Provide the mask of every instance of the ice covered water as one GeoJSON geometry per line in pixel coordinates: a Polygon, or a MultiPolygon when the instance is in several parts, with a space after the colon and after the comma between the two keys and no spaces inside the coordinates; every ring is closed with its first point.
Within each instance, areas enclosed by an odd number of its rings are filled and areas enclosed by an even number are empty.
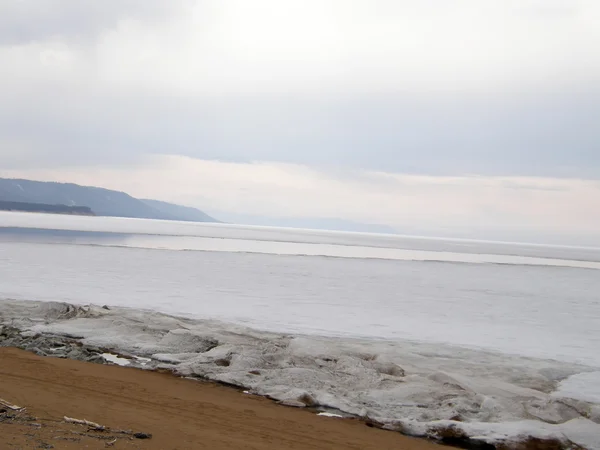
{"type": "MultiPolygon", "coordinates": [[[[600,249],[401,237],[102,218],[51,216],[3,213],[0,222],[0,292],[0,298],[122,306],[182,316],[177,320],[154,314],[120,310],[118,316],[84,317],[42,325],[36,322],[27,326],[49,327],[58,332],[72,331],[93,341],[134,350],[178,367],[182,373],[197,374],[236,383],[260,393],[291,401],[307,399],[355,414],[369,414],[417,433],[430,434],[434,425],[460,418],[462,427],[472,434],[501,437],[522,433],[593,435],[598,429],[598,374],[600,370],[600,249]],[[216,348],[200,354],[180,345],[191,326],[196,336],[210,334],[221,343],[216,348]],[[241,325],[258,331],[243,330],[241,342],[230,332],[241,325]],[[154,321],[157,332],[143,331],[140,326],[154,321]],[[254,368],[261,375],[247,375],[254,368]],[[228,365],[214,363],[226,358],[228,365]]],[[[583,442],[589,449],[598,444],[589,439],[583,442]]]]}
{"type": "Polygon", "coordinates": [[[405,339],[456,344],[524,355],[600,366],[600,270],[576,267],[580,263],[600,266],[600,249],[588,249],[409,238],[375,235],[238,227],[125,219],[6,214],[0,215],[0,224],[16,227],[50,227],[64,231],[6,230],[0,234],[0,268],[3,277],[0,295],[6,298],[62,301],[148,308],[164,312],[241,323],[267,330],[335,336],[405,339]],[[390,254],[372,259],[364,254],[382,250],[390,254]],[[501,264],[481,263],[496,256],[505,259],[501,264]],[[535,260],[535,264],[522,264],[523,257],[535,260]],[[463,262],[466,257],[479,262],[463,262]]]}

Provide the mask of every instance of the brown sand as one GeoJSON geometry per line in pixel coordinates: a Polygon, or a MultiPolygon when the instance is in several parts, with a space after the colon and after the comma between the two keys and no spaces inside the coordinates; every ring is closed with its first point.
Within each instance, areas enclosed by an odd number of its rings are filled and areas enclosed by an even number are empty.
{"type": "Polygon", "coordinates": [[[20,350],[0,348],[0,398],[27,409],[16,417],[12,410],[0,415],[0,450],[45,448],[68,449],[228,449],[376,449],[435,450],[441,447],[431,442],[402,436],[398,433],[371,428],[357,420],[320,417],[313,412],[281,406],[267,399],[244,394],[234,389],[211,383],[183,379],[167,374],[53,358],[43,358],[20,350]],[[110,428],[105,432],[90,431],[84,426],[63,423],[64,416],[92,421],[110,428]],[[125,434],[119,434],[117,430],[152,433],[152,440],[140,440],[125,434]]]}

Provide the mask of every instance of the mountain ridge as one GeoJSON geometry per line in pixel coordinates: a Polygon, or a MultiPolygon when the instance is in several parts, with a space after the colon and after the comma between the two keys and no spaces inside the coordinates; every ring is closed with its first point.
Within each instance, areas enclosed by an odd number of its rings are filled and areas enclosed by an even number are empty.
{"type": "Polygon", "coordinates": [[[178,220],[196,222],[209,222],[222,223],[222,222],[212,217],[206,213],[196,208],[181,205],[163,201],[148,199],[140,199],[141,201],[165,214],[177,216],[178,220]]]}
{"type": "Polygon", "coordinates": [[[202,222],[220,222],[198,209],[155,200],[142,200],[134,197],[124,192],[93,186],[86,186],[70,183],[49,182],[21,179],[0,178],[0,201],[52,205],[64,205],[68,207],[89,207],[96,215],[105,216],[202,222]]]}

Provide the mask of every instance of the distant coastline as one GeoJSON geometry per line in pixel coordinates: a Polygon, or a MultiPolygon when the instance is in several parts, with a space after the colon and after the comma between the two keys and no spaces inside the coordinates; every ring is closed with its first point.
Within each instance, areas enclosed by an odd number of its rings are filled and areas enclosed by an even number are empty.
{"type": "Polygon", "coordinates": [[[77,215],[94,216],[96,215],[91,208],[84,206],[51,205],[47,204],[34,203],[20,202],[0,201],[0,211],[34,212],[41,213],[63,214],[70,215],[77,215]]]}
{"type": "Polygon", "coordinates": [[[218,220],[195,208],[154,200],[144,200],[133,197],[124,192],[90,186],[82,186],[71,183],[42,182],[33,180],[0,178],[0,210],[65,214],[74,215],[86,215],[181,221],[196,222],[211,222],[218,223],[218,220]]]}

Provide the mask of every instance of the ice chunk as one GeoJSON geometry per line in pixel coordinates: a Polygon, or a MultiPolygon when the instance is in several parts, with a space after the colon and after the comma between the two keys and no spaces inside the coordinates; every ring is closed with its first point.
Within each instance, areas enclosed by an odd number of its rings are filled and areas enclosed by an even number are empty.
{"type": "Polygon", "coordinates": [[[121,357],[117,355],[109,353],[103,353],[101,356],[107,361],[113,364],[121,366],[126,366],[130,365],[130,361],[126,358],[121,357]]]}
{"type": "Polygon", "coordinates": [[[338,414],[331,413],[325,412],[321,412],[316,415],[330,418],[343,418],[343,416],[338,414]]]}
{"type": "Polygon", "coordinates": [[[578,400],[594,403],[600,403],[600,371],[596,372],[591,372],[575,374],[562,381],[553,395],[555,397],[566,397],[578,400]]]}

